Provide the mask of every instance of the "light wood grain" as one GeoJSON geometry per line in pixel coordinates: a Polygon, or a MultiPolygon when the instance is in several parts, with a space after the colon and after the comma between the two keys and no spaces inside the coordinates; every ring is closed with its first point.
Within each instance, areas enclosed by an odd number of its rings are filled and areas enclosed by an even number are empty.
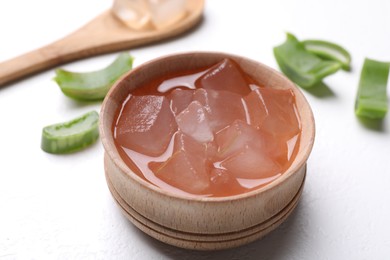
{"type": "Polygon", "coordinates": [[[204,0],[188,0],[188,15],[183,19],[169,27],[159,30],[154,30],[136,31],[127,27],[117,18],[112,13],[109,9],[73,33],[60,40],[38,49],[4,62],[0,63],[0,87],[13,81],[40,71],[71,61],[100,54],[128,49],[142,45],[160,41],[180,34],[195,26],[201,20],[203,10],[204,0]]]}
{"type": "MultiPolygon", "coordinates": [[[[122,200],[132,209],[151,223],[180,234],[191,234],[201,238],[206,237],[217,237],[221,235],[240,233],[267,222],[286,208],[302,186],[305,175],[305,166],[313,145],[315,132],[313,115],[309,105],[302,93],[292,82],[278,72],[258,62],[239,56],[222,53],[200,52],[180,54],[164,57],[151,61],[139,66],[125,76],[113,86],[103,103],[100,120],[101,139],[107,155],[105,170],[111,186],[122,200]],[[170,193],[159,188],[146,181],[131,171],[120,157],[115,147],[112,132],[112,125],[115,113],[131,89],[140,87],[152,78],[158,77],[174,71],[184,71],[190,69],[208,67],[222,60],[224,58],[230,58],[237,62],[248,75],[263,85],[274,88],[286,88],[291,89],[295,92],[297,107],[300,115],[302,129],[298,154],[289,169],[280,177],[266,186],[250,192],[229,197],[205,198],[188,197],[170,193]]],[[[170,243],[160,235],[157,238],[165,242],[182,246],[176,241],[186,240],[178,235],[170,243]]],[[[232,246],[235,244],[229,243],[225,246],[232,246]]],[[[147,226],[147,222],[141,224],[147,226]]],[[[154,228],[150,224],[150,229],[154,228]]],[[[163,233],[160,229],[159,233],[163,233]]]]}
{"type": "MultiPolygon", "coordinates": [[[[217,250],[235,247],[251,242],[264,236],[273,230],[283,222],[293,211],[297,205],[301,196],[304,184],[304,179],[297,193],[285,208],[264,222],[252,227],[235,232],[215,234],[202,234],[182,232],[162,226],[141,215],[130,206],[120,195],[115,189],[111,182],[109,175],[112,171],[106,171],[106,177],[108,186],[116,202],[126,217],[135,225],[146,233],[155,238],[164,242],[172,245],[189,249],[206,250],[217,250]]],[[[112,163],[106,154],[105,159],[106,170],[108,169],[112,163]]],[[[306,165],[301,170],[306,172],[306,165]]]]}

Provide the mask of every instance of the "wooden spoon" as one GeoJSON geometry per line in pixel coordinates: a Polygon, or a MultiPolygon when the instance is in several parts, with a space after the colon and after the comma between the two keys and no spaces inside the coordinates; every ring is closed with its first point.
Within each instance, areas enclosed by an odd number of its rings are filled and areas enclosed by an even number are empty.
{"type": "Polygon", "coordinates": [[[0,87],[10,82],[43,70],[71,61],[100,54],[128,49],[137,46],[159,41],[177,35],[186,31],[194,26],[201,20],[203,11],[204,0],[188,0],[188,15],[183,19],[171,26],[160,30],[154,30],[136,31],[127,27],[117,18],[112,13],[109,9],[79,29],[64,38],[45,46],[12,59],[0,63],[0,87]]]}

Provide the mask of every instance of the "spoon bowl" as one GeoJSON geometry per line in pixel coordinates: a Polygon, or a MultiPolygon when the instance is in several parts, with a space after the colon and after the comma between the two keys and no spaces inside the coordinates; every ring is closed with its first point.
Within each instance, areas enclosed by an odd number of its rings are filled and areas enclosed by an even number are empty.
{"type": "Polygon", "coordinates": [[[161,29],[142,30],[138,31],[129,28],[116,17],[111,10],[107,10],[79,29],[64,38],[38,49],[1,63],[0,64],[0,86],[40,71],[68,62],[100,54],[123,50],[163,40],[183,33],[193,27],[200,22],[203,14],[204,0],[188,0],[187,8],[188,12],[186,16],[182,19],[168,27],[161,29]]]}

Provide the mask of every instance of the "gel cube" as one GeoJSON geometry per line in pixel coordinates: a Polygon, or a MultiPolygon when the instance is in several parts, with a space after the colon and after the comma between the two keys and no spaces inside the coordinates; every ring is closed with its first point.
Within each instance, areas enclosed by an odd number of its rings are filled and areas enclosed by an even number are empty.
{"type": "Polygon", "coordinates": [[[171,139],[173,134],[177,129],[176,121],[170,109],[168,100],[162,96],[147,95],[145,96],[131,96],[127,103],[123,107],[121,112],[122,116],[117,125],[115,134],[117,139],[122,145],[122,146],[140,153],[143,153],[150,156],[157,156],[163,153],[166,149],[171,139]]]}
{"type": "Polygon", "coordinates": [[[199,143],[190,137],[180,132],[178,132],[175,137],[174,149],[173,154],[167,161],[158,163],[154,162],[149,165],[150,169],[154,172],[156,176],[165,182],[184,191],[195,194],[200,194],[209,188],[210,182],[208,171],[208,166],[206,158],[206,146],[199,143]]]}

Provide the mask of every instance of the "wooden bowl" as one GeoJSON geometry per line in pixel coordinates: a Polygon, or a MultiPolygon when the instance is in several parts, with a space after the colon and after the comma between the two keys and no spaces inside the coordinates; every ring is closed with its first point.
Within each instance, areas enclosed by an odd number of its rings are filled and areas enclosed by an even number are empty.
{"type": "Polygon", "coordinates": [[[115,200],[132,223],[146,233],[155,238],[169,244],[185,248],[203,250],[213,250],[234,247],[250,242],[263,236],[273,230],[285,220],[298,203],[303,186],[306,172],[306,162],[313,146],[315,131],[314,120],[310,106],[299,89],[290,81],[278,72],[258,62],[246,58],[224,53],[195,52],[172,55],[153,60],[137,67],[117,81],[108,94],[103,103],[100,116],[100,128],[101,138],[105,151],[105,171],[108,186],[115,200]],[[299,148],[296,158],[286,172],[280,177],[264,187],[242,194],[225,197],[212,197],[202,198],[179,195],[163,190],[146,181],[131,171],[121,158],[115,146],[112,131],[112,125],[117,110],[132,89],[142,87],[145,81],[174,72],[202,68],[216,64],[224,58],[229,58],[237,62],[246,73],[260,83],[268,87],[286,89],[292,89],[295,94],[298,111],[300,115],[302,129],[299,148]]]}

